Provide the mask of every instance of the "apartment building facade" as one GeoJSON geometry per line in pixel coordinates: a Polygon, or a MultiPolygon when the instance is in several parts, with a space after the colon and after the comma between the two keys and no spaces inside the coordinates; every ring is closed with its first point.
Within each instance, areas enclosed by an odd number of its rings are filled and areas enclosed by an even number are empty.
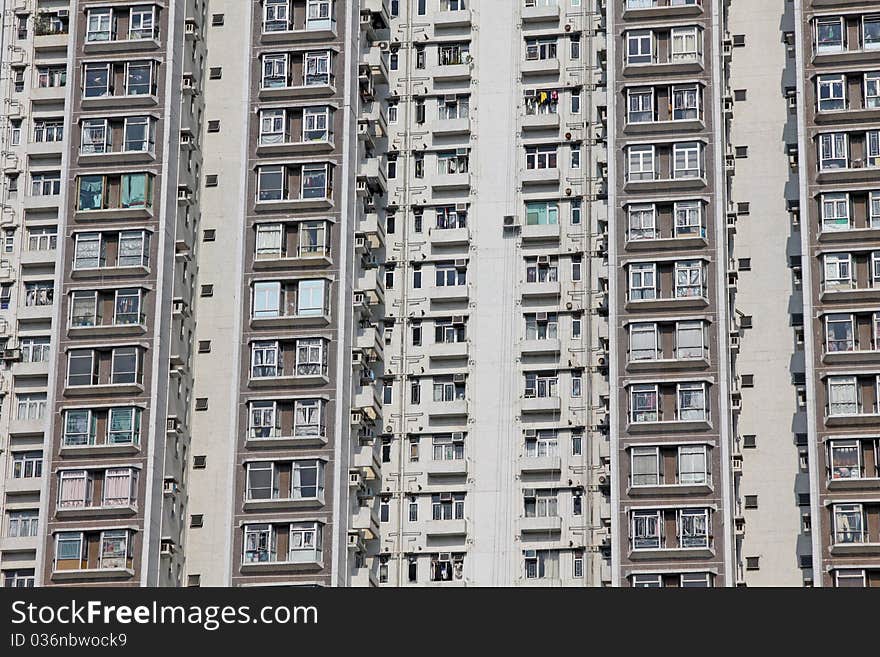
{"type": "Polygon", "coordinates": [[[875,115],[880,19],[865,0],[744,0],[732,6],[719,0],[102,0],[7,0],[3,15],[2,197],[0,442],[0,567],[4,585],[217,586],[876,586],[877,374],[878,309],[871,306],[880,270],[880,246],[872,246],[880,205],[872,186],[880,154],[875,115]]]}
{"type": "Polygon", "coordinates": [[[880,23],[874,3],[816,1],[795,3],[798,86],[798,154],[800,185],[799,212],[801,219],[809,456],[812,491],[811,531],[814,580],[826,586],[877,586],[879,572],[875,546],[878,542],[876,482],[878,478],[877,462],[878,394],[880,384],[876,354],[880,316],[877,312],[880,257],[876,230],[880,223],[880,194],[876,189],[880,150],[877,95],[880,23]]]}

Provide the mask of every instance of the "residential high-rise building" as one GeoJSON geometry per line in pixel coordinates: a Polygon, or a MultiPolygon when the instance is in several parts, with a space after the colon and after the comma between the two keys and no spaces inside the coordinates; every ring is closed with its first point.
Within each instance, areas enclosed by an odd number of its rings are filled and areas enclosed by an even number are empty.
{"type": "Polygon", "coordinates": [[[880,586],[877,521],[880,300],[880,189],[880,13],[866,0],[86,0],[2,0],[0,154],[3,163],[0,217],[0,572],[5,586],[677,586],[880,586]]]}

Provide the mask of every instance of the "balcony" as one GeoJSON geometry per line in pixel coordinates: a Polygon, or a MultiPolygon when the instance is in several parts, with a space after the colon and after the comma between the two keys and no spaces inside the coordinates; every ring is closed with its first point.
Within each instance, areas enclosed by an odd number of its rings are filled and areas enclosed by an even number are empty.
{"type": "Polygon", "coordinates": [[[559,185],[561,177],[561,171],[557,168],[542,168],[538,169],[523,169],[521,176],[521,181],[524,186],[555,185],[559,185]]]}
{"type": "Polygon", "coordinates": [[[523,7],[521,16],[523,24],[543,23],[550,22],[558,23],[560,14],[560,8],[558,4],[550,5],[527,6],[523,7]]]}
{"type": "Polygon", "coordinates": [[[470,241],[470,232],[468,228],[448,228],[444,229],[430,228],[428,232],[432,245],[451,246],[467,245],[470,241]]]}
{"type": "Polygon", "coordinates": [[[469,354],[469,342],[464,341],[458,342],[436,343],[428,348],[429,359],[433,361],[452,360],[467,358],[469,354]]]}
{"type": "Polygon", "coordinates": [[[562,407],[561,398],[557,396],[550,396],[546,397],[523,397],[521,400],[521,410],[523,414],[542,413],[560,413],[562,407]]]}
{"type": "Polygon", "coordinates": [[[118,568],[87,568],[63,570],[54,570],[51,575],[52,581],[72,581],[79,580],[83,582],[87,582],[95,580],[103,581],[114,580],[124,580],[134,578],[134,568],[118,568]]]}
{"type": "Polygon", "coordinates": [[[558,456],[528,457],[520,457],[518,461],[520,472],[525,474],[558,473],[562,470],[562,458],[558,456]]]}
{"type": "Polygon", "coordinates": [[[351,522],[350,529],[362,532],[364,540],[373,540],[379,536],[379,521],[375,509],[375,505],[370,503],[367,499],[367,503],[359,505],[357,511],[351,518],[351,522]]]}
{"type": "Polygon", "coordinates": [[[329,20],[315,21],[313,25],[307,25],[301,20],[296,24],[278,25],[268,29],[264,23],[259,40],[265,44],[277,44],[286,43],[297,44],[304,41],[321,43],[335,41],[338,37],[337,25],[335,20],[329,20]]]}
{"type": "Polygon", "coordinates": [[[547,281],[545,282],[523,283],[522,288],[522,296],[524,299],[528,298],[551,297],[559,297],[561,293],[561,285],[559,281],[547,281]]]}
{"type": "Polygon", "coordinates": [[[470,172],[452,173],[445,174],[439,173],[431,180],[431,186],[434,191],[462,191],[469,190],[471,186],[470,172]]]}
{"type": "Polygon", "coordinates": [[[79,518],[84,519],[114,517],[119,516],[132,516],[138,513],[136,499],[131,499],[128,504],[110,506],[100,505],[88,506],[86,505],[61,507],[59,502],[59,505],[55,510],[55,518],[79,518]]]}
{"type": "Polygon", "coordinates": [[[434,121],[431,125],[431,131],[434,137],[443,136],[449,136],[466,135],[470,133],[471,129],[471,125],[470,118],[463,118],[446,119],[434,121]]]}
{"type": "Polygon", "coordinates": [[[463,458],[458,459],[431,460],[425,465],[426,472],[429,478],[435,476],[439,477],[466,476],[468,473],[468,460],[463,458]]]}
{"type": "Polygon", "coordinates": [[[674,0],[624,0],[623,18],[632,20],[687,16],[697,16],[703,13],[702,0],[694,0],[687,4],[683,2],[674,2],[674,0]]]}
{"type": "Polygon", "coordinates": [[[546,59],[536,59],[523,61],[521,67],[521,72],[523,76],[555,75],[558,76],[560,71],[560,63],[558,58],[548,58],[546,59]]]}
{"type": "Polygon", "coordinates": [[[466,417],[468,414],[468,404],[467,400],[461,399],[445,402],[432,402],[429,407],[428,412],[428,417],[434,419],[455,418],[466,417]]]}
{"type": "Polygon", "coordinates": [[[549,355],[561,355],[561,341],[558,339],[536,339],[534,340],[524,340],[520,342],[519,349],[521,357],[549,355]]]}
{"type": "Polygon", "coordinates": [[[461,82],[470,80],[472,73],[471,68],[471,64],[467,63],[461,63],[459,64],[451,64],[435,67],[433,74],[433,78],[435,85],[438,83],[461,82]]]}
{"type": "Polygon", "coordinates": [[[430,288],[430,297],[432,301],[441,302],[466,302],[469,298],[469,285],[453,285],[451,286],[434,287],[430,288]]]}
{"type": "Polygon", "coordinates": [[[524,242],[529,241],[559,241],[561,234],[560,224],[526,224],[521,227],[521,237],[524,242]]]}
{"type": "Polygon", "coordinates": [[[559,516],[547,516],[543,517],[520,517],[517,521],[517,525],[519,533],[524,534],[559,534],[562,530],[562,518],[559,516]]]}
{"type": "Polygon", "coordinates": [[[428,520],[423,523],[424,528],[424,532],[427,537],[445,537],[466,536],[468,532],[468,527],[467,520],[460,519],[458,520],[428,520]]]}
{"type": "Polygon", "coordinates": [[[471,9],[464,9],[453,11],[441,11],[435,14],[434,19],[434,28],[440,28],[469,27],[472,21],[471,9]]]}
{"type": "Polygon", "coordinates": [[[561,123],[560,117],[558,113],[547,113],[543,114],[539,114],[523,115],[521,124],[524,131],[549,130],[558,130],[561,123]]]}

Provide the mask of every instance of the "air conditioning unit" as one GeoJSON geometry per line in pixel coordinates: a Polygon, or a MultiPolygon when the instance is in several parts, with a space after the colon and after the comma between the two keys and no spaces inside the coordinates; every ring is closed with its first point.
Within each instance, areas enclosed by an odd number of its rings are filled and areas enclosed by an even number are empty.
{"type": "Polygon", "coordinates": [[[347,544],[349,548],[359,550],[362,548],[362,543],[360,533],[359,531],[349,531],[347,538],[347,544]]]}
{"type": "Polygon", "coordinates": [[[468,204],[466,203],[457,203],[455,206],[456,212],[467,212],[468,208],[468,204]]]}
{"type": "Polygon", "coordinates": [[[455,262],[455,267],[458,269],[463,269],[467,267],[468,261],[465,259],[456,259],[455,262]]]}
{"type": "Polygon", "coordinates": [[[505,215],[503,219],[503,223],[504,227],[512,228],[519,226],[518,218],[514,215],[505,215]]]}
{"type": "Polygon", "coordinates": [[[549,260],[549,256],[543,255],[539,256],[537,256],[537,263],[540,264],[549,264],[550,258],[549,260]]]}
{"type": "Polygon", "coordinates": [[[462,373],[458,374],[454,374],[453,377],[453,382],[456,383],[464,383],[466,380],[466,374],[460,374],[462,373]]]}
{"type": "Polygon", "coordinates": [[[527,488],[523,489],[523,496],[526,497],[535,497],[536,495],[536,490],[532,488],[527,488]]]}
{"type": "Polygon", "coordinates": [[[536,321],[539,322],[547,322],[548,320],[548,313],[546,312],[537,312],[536,315],[536,321]]]}
{"type": "Polygon", "coordinates": [[[464,432],[454,432],[451,434],[453,442],[462,442],[464,439],[464,432]]]}
{"type": "Polygon", "coordinates": [[[534,429],[525,429],[524,432],[524,437],[529,438],[535,438],[537,435],[537,431],[534,429]]]}
{"type": "Polygon", "coordinates": [[[56,13],[59,18],[68,18],[69,16],[69,10],[67,9],[58,9],[56,13]]]}
{"type": "Polygon", "coordinates": [[[349,485],[353,487],[361,488],[364,484],[363,475],[359,470],[351,470],[349,473],[349,485]]]}
{"type": "Polygon", "coordinates": [[[532,559],[536,558],[536,550],[532,549],[528,549],[530,550],[524,550],[523,552],[524,558],[528,559],[532,559]]]}
{"type": "Polygon", "coordinates": [[[535,98],[538,92],[534,89],[527,89],[525,90],[524,91],[524,97],[527,98],[535,98]]]}
{"type": "Polygon", "coordinates": [[[463,316],[453,316],[452,319],[452,324],[455,325],[464,325],[465,323],[465,317],[463,316]]]}
{"type": "Polygon", "coordinates": [[[174,543],[170,540],[165,540],[163,539],[160,544],[160,554],[166,556],[170,556],[174,551],[174,543]]]}
{"type": "Polygon", "coordinates": [[[444,100],[445,104],[449,105],[454,104],[457,102],[458,98],[455,94],[444,95],[444,100]]]}
{"type": "Polygon", "coordinates": [[[456,155],[460,156],[464,156],[468,155],[470,149],[466,148],[456,148],[456,155]]]}
{"type": "Polygon", "coordinates": [[[598,475],[597,481],[600,486],[605,486],[609,484],[610,482],[610,476],[607,474],[602,474],[598,475]]]}

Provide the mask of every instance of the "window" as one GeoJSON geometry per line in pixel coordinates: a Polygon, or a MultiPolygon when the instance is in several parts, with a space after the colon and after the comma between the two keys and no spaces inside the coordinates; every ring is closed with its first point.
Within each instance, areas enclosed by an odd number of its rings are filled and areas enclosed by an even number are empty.
{"type": "Polygon", "coordinates": [[[440,493],[432,495],[432,520],[459,520],[464,519],[465,499],[465,493],[440,493]]]}
{"type": "Polygon", "coordinates": [[[330,51],[319,51],[315,52],[306,52],[304,56],[305,86],[329,85],[331,80],[330,67],[330,60],[331,56],[330,51]]]}
{"type": "Polygon", "coordinates": [[[849,314],[834,314],[825,316],[826,334],[826,348],[829,353],[838,352],[848,352],[855,350],[855,343],[854,339],[855,333],[854,316],[849,314]]]}
{"type": "Polygon", "coordinates": [[[112,9],[90,9],[87,14],[87,21],[86,42],[98,42],[111,40],[112,34],[112,9]]]}
{"type": "Polygon", "coordinates": [[[525,385],[524,396],[527,398],[550,398],[558,396],[558,376],[554,373],[543,373],[531,372],[525,374],[525,385]]]}
{"type": "Polygon", "coordinates": [[[7,537],[11,538],[20,537],[34,537],[38,535],[38,511],[27,510],[23,511],[10,511],[9,516],[7,533],[7,537]]]}
{"type": "Polygon", "coordinates": [[[656,264],[652,263],[640,263],[629,265],[629,301],[648,300],[657,298],[656,280],[656,264]]]}
{"type": "Polygon", "coordinates": [[[673,148],[673,179],[692,178],[698,178],[702,176],[701,161],[701,146],[697,143],[676,143],[673,148]]]}
{"type": "Polygon", "coordinates": [[[526,40],[526,60],[548,60],[557,58],[557,38],[531,38],[526,40]]]}
{"type": "Polygon", "coordinates": [[[631,485],[635,487],[638,486],[656,486],[660,484],[660,468],[659,449],[656,447],[633,447],[631,451],[631,485]]]}
{"type": "Polygon", "coordinates": [[[279,344],[276,342],[259,341],[252,344],[251,370],[251,376],[254,378],[272,377],[280,375],[280,353],[279,344]]]}
{"type": "Polygon", "coordinates": [[[129,28],[128,38],[131,40],[148,39],[155,39],[158,35],[158,26],[155,19],[155,7],[149,6],[135,6],[130,9],[129,28]]]}
{"type": "Polygon", "coordinates": [[[636,384],[630,387],[630,406],[631,412],[630,421],[634,423],[657,422],[659,418],[658,403],[659,392],[656,384],[636,384]]]}
{"type": "MultiPolygon", "coordinates": [[[[635,588],[662,588],[662,575],[658,574],[638,574],[632,576],[632,586],[635,588]]],[[[628,0],[633,3],[638,2],[640,3],[651,2],[654,0],[628,0]]]]}
{"type": "Polygon", "coordinates": [[[281,282],[255,282],[253,286],[253,318],[279,317],[282,313],[281,302],[281,282]]]}
{"type": "Polygon", "coordinates": [[[629,229],[628,232],[628,237],[630,241],[653,239],[657,238],[656,223],[656,211],[655,207],[652,203],[651,205],[632,205],[628,206],[629,229]]]}
{"type": "Polygon", "coordinates": [[[635,145],[627,147],[627,179],[631,181],[654,180],[656,176],[655,167],[655,150],[653,145],[635,145]]]}
{"type": "Polygon", "coordinates": [[[91,481],[87,471],[83,470],[77,470],[75,471],[63,471],[59,473],[58,503],[58,507],[63,509],[78,508],[83,508],[89,505],[89,498],[91,493],[90,488],[91,481]]]}
{"type": "Polygon", "coordinates": [[[835,583],[837,588],[850,587],[864,588],[866,585],[866,575],[865,570],[855,569],[839,569],[835,571],[835,583]]]}
{"type": "Polygon", "coordinates": [[[834,480],[841,479],[858,479],[862,477],[862,453],[860,440],[835,440],[829,442],[828,450],[829,454],[829,467],[830,479],[834,480]]]}
{"type": "Polygon", "coordinates": [[[37,88],[54,88],[66,86],[66,66],[62,65],[55,65],[53,66],[41,66],[37,67],[37,88]]]}
{"type": "Polygon", "coordinates": [[[880,73],[876,72],[872,72],[864,74],[864,107],[867,109],[873,109],[880,108],[880,73]]]}
{"type": "Polygon", "coordinates": [[[661,512],[654,510],[632,511],[631,530],[632,544],[633,550],[648,549],[657,549],[661,547],[661,538],[660,534],[661,520],[661,512]]]}
{"type": "Polygon", "coordinates": [[[530,257],[526,259],[526,283],[540,283],[555,282],[559,280],[558,275],[558,264],[556,258],[545,257],[543,260],[538,257],[530,257]]]}
{"type": "Polygon", "coordinates": [[[838,544],[843,543],[861,543],[865,541],[866,537],[863,509],[862,504],[833,504],[834,532],[834,543],[838,544]]]}
{"type": "Polygon", "coordinates": [[[659,347],[659,337],[657,325],[654,323],[634,323],[629,326],[630,342],[629,358],[631,361],[654,360],[658,359],[660,354],[659,347]]]}
{"type": "Polygon", "coordinates": [[[825,231],[850,230],[850,217],[849,212],[850,206],[848,193],[827,193],[821,195],[822,230],[825,231]]]}
{"type": "Polygon", "coordinates": [[[709,538],[708,527],[709,523],[708,510],[704,509],[683,509],[678,511],[678,531],[679,545],[684,548],[704,548],[709,547],[709,538]]]}
{"type": "Polygon", "coordinates": [[[127,231],[119,234],[117,267],[147,266],[149,262],[149,235],[144,231],[127,231]]]}
{"type": "Polygon", "coordinates": [[[122,174],[121,179],[121,197],[120,204],[122,208],[145,208],[150,205],[151,193],[151,178],[145,173],[135,173],[133,174],[122,174]]]}
{"type": "Polygon", "coordinates": [[[51,143],[63,141],[63,120],[35,120],[34,125],[34,141],[38,143],[51,143]]]}
{"type": "Polygon", "coordinates": [[[329,196],[329,167],[325,164],[319,164],[317,165],[309,164],[302,167],[302,183],[301,196],[303,199],[316,198],[324,198],[329,196]]]}
{"type": "Polygon", "coordinates": [[[526,168],[531,170],[538,169],[553,169],[557,168],[557,150],[555,146],[535,146],[526,148],[526,168]]]}
{"type": "Polygon", "coordinates": [[[853,286],[851,254],[845,253],[831,253],[824,256],[824,283],[826,288],[844,288],[853,286]]]}
{"type": "Polygon", "coordinates": [[[42,476],[42,451],[31,451],[29,452],[13,452],[12,460],[13,464],[12,475],[13,479],[32,478],[38,478],[42,476]]]}
{"type": "Polygon", "coordinates": [[[48,172],[32,173],[32,180],[31,195],[36,197],[39,196],[52,196],[60,194],[60,189],[61,183],[60,172],[56,171],[48,172]]]}
{"type": "Polygon", "coordinates": [[[49,360],[50,348],[50,337],[21,337],[19,342],[21,351],[22,362],[46,362],[49,360]]]}
{"type": "Polygon", "coordinates": [[[325,313],[325,280],[305,280],[298,283],[297,298],[297,316],[319,316],[325,313]]]}
{"type": "Polygon", "coordinates": [[[465,399],[465,381],[455,381],[453,377],[449,376],[439,376],[434,378],[433,383],[433,400],[436,402],[441,402],[445,403],[463,400],[465,399]]]}
{"type": "Polygon", "coordinates": [[[845,77],[842,73],[838,75],[820,75],[817,79],[817,87],[818,111],[827,111],[842,110],[846,108],[845,85],[845,77]]]}
{"type": "Polygon", "coordinates": [[[107,119],[87,119],[82,122],[80,154],[97,154],[109,152],[111,150],[109,139],[110,134],[107,119]]]}
{"type": "Polygon", "coordinates": [[[433,460],[437,461],[464,460],[464,433],[458,433],[456,434],[440,434],[432,437],[432,452],[433,460]]]}
{"type": "Polygon", "coordinates": [[[526,340],[548,340],[557,339],[558,335],[558,317],[556,313],[547,313],[537,314],[534,313],[525,315],[526,327],[526,340]]]}
{"type": "Polygon", "coordinates": [[[296,376],[319,376],[325,374],[326,367],[325,356],[325,344],[323,340],[319,338],[312,339],[298,339],[296,342],[296,376]]]}
{"type": "Polygon", "coordinates": [[[705,353],[703,323],[700,321],[684,321],[676,323],[675,345],[676,349],[676,358],[681,360],[688,359],[699,359],[704,358],[705,353]]]}
{"type": "Polygon", "coordinates": [[[46,406],[46,393],[18,393],[16,396],[16,419],[20,421],[32,421],[42,419],[44,415],[46,406]]]}
{"type": "Polygon", "coordinates": [[[282,257],[283,229],[283,224],[259,224],[256,228],[256,258],[277,257],[282,257]]]}
{"type": "Polygon", "coordinates": [[[114,407],[109,410],[107,436],[107,444],[119,444],[134,445],[139,442],[140,424],[142,412],[140,408],[132,407],[114,407]]]}
{"type": "Polygon", "coordinates": [[[461,286],[466,285],[466,267],[459,267],[454,264],[439,264],[435,266],[435,283],[436,287],[442,287],[461,286]]]}
{"type": "Polygon", "coordinates": [[[682,27],[680,28],[672,28],[671,33],[672,48],[671,49],[671,61],[676,62],[694,61],[701,58],[701,33],[697,27],[682,27]]]}
{"type": "Polygon", "coordinates": [[[842,17],[818,18],[815,24],[815,48],[817,53],[841,52],[844,48],[844,29],[842,17]]]}
{"type": "Polygon", "coordinates": [[[705,445],[688,445],[678,447],[678,484],[691,485],[704,484],[708,483],[707,454],[705,445]]]}
{"type": "Polygon", "coordinates": [[[863,16],[863,47],[867,50],[871,50],[880,49],[880,16],[876,15],[863,16]]]}
{"type": "Polygon", "coordinates": [[[650,122],[654,121],[654,97],[653,88],[648,87],[646,88],[629,89],[627,93],[628,97],[628,121],[631,123],[637,123],[650,122]]]}
{"type": "Polygon", "coordinates": [[[647,30],[627,31],[626,42],[626,63],[630,65],[635,64],[649,64],[654,61],[653,50],[653,44],[654,40],[651,31],[647,30]]]}
{"type": "Polygon", "coordinates": [[[846,133],[828,133],[819,135],[819,155],[820,159],[819,166],[820,170],[837,169],[847,168],[848,159],[848,137],[846,133]]]}
{"type": "Polygon", "coordinates": [[[558,224],[558,207],[556,203],[548,202],[531,202],[526,204],[526,225],[554,225],[558,224]]]}
{"type": "Polygon", "coordinates": [[[125,91],[126,95],[150,95],[153,91],[152,77],[153,69],[153,64],[150,62],[126,62],[126,80],[125,91]]]}
{"type": "Polygon", "coordinates": [[[289,86],[288,72],[288,59],[286,54],[268,54],[263,56],[262,77],[262,88],[279,88],[289,86]]]}
{"type": "Polygon", "coordinates": [[[700,99],[700,91],[697,85],[672,86],[672,120],[694,120],[699,119],[700,113],[699,101],[700,99]]]}
{"type": "Polygon", "coordinates": [[[326,107],[309,107],[304,109],[303,114],[303,132],[302,137],[304,142],[329,141],[330,133],[330,110],[326,107]]]}
{"type": "Polygon", "coordinates": [[[442,43],[438,45],[438,63],[440,66],[453,65],[460,65],[468,62],[469,54],[469,43],[458,43],[446,44],[442,43]]]}
{"type": "Polygon", "coordinates": [[[24,287],[25,295],[25,307],[42,307],[54,305],[54,283],[51,281],[26,282],[24,287]]]}
{"type": "Polygon", "coordinates": [[[557,432],[554,430],[538,430],[531,432],[535,435],[531,435],[527,430],[525,438],[525,456],[529,458],[536,458],[553,457],[558,456],[558,443],[557,432]]]}
{"type": "Polygon", "coordinates": [[[124,121],[124,129],[123,152],[147,152],[152,151],[153,145],[153,126],[149,118],[145,117],[127,117],[124,121]]]}
{"type": "Polygon", "coordinates": [[[683,588],[710,588],[710,577],[709,573],[682,573],[680,577],[680,586],[683,588]]]}
{"type": "Polygon", "coordinates": [[[706,404],[706,389],[704,383],[683,383],[677,385],[677,411],[678,419],[684,421],[695,421],[708,420],[708,408],[706,404]]]}
{"type": "Polygon", "coordinates": [[[558,508],[557,491],[553,490],[542,490],[526,489],[524,492],[524,517],[530,518],[535,517],[558,517],[558,508]]]}
{"type": "Polygon", "coordinates": [[[679,261],[675,263],[675,298],[693,298],[706,296],[706,291],[703,281],[703,272],[704,266],[702,261],[679,261]]]}
{"type": "Polygon", "coordinates": [[[136,347],[123,347],[113,349],[111,361],[111,383],[116,384],[130,384],[138,382],[138,351],[136,347]]]}
{"type": "Polygon", "coordinates": [[[857,380],[855,376],[831,376],[827,378],[828,400],[828,412],[829,416],[836,416],[857,415],[859,410],[857,380]]]}

